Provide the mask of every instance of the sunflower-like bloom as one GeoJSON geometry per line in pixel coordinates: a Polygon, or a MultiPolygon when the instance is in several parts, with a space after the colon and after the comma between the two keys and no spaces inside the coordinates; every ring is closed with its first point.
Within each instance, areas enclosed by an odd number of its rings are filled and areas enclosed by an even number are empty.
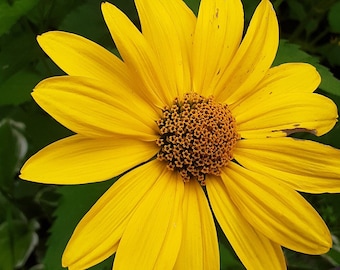
{"type": "Polygon", "coordinates": [[[120,54],[121,59],[93,42],[74,34],[55,31],[38,36],[39,43],[48,56],[69,75],[49,78],[37,84],[32,95],[36,102],[54,118],[76,134],[45,147],[28,160],[21,171],[21,178],[31,181],[52,184],[81,184],[102,181],[127,172],[104,193],[78,224],[63,254],[62,265],[74,270],[89,268],[115,253],[114,269],[219,269],[219,250],[213,214],[246,269],[286,269],[282,247],[308,254],[319,254],[327,252],[332,244],[330,232],[316,211],[298,192],[319,193],[340,191],[340,150],[311,141],[286,137],[295,132],[309,132],[319,136],[330,131],[337,121],[337,108],[331,100],[314,92],[320,82],[320,75],[310,64],[290,63],[271,68],[278,46],[278,22],[271,3],[267,0],[262,0],[257,9],[243,38],[243,8],[240,0],[202,0],[197,18],[181,0],[135,0],[143,31],[138,30],[120,10],[108,3],[102,3],[103,16],[120,54]]]}

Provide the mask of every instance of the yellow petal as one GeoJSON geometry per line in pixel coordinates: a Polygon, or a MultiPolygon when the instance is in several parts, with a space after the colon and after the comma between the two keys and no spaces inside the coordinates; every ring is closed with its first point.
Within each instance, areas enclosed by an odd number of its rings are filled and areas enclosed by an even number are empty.
{"type": "Polygon", "coordinates": [[[138,85],[142,95],[152,104],[153,104],[162,109],[166,104],[170,104],[174,98],[171,91],[168,87],[162,73],[160,72],[161,68],[156,56],[151,47],[144,37],[128,18],[118,8],[107,2],[102,3],[102,10],[105,21],[122,58],[130,70],[131,75],[138,85]]]}
{"type": "Polygon", "coordinates": [[[174,270],[193,269],[215,270],[220,269],[220,265],[217,235],[215,226],[211,211],[205,195],[201,187],[197,181],[191,181],[185,184],[185,191],[183,203],[183,233],[181,246],[178,255],[174,270]]]}
{"type": "Polygon", "coordinates": [[[34,90],[32,95],[36,102],[55,119],[62,124],[76,133],[91,137],[106,136],[114,136],[121,135],[131,137],[137,137],[142,140],[155,140],[158,128],[155,122],[158,118],[156,112],[143,100],[136,95],[124,89],[118,82],[115,86],[118,90],[114,92],[109,90],[105,83],[95,80],[83,77],[62,76],[47,79],[39,83],[34,90]]]}
{"type": "Polygon", "coordinates": [[[157,145],[153,142],[146,142],[124,138],[106,138],[94,139],[88,138],[78,135],[74,135],[49,145],[30,158],[24,165],[19,176],[23,179],[36,182],[51,184],[79,184],[95,182],[106,180],[118,175],[133,167],[146,161],[156,154],[158,149],[157,145]]]}
{"type": "MultiPolygon", "coordinates": [[[[152,161],[135,169],[123,176],[107,190],[82,219],[77,226],[71,238],[68,243],[63,255],[62,262],[63,266],[73,270],[82,269],[86,269],[104,260],[116,251],[121,237],[131,217],[138,205],[150,190],[155,183],[164,172],[165,168],[162,164],[157,161],[152,161]]],[[[134,254],[130,254],[132,258],[134,254]]]]}
{"type": "Polygon", "coordinates": [[[321,78],[315,67],[309,64],[301,63],[286,63],[269,69],[262,81],[257,85],[253,92],[249,92],[247,96],[229,106],[237,113],[253,106],[267,97],[273,95],[278,95],[286,93],[300,93],[302,92],[311,93],[315,91],[321,82],[321,78]],[[307,80],[303,78],[309,78],[307,80]]]}
{"type": "Polygon", "coordinates": [[[192,67],[193,71],[193,85],[194,91],[207,96],[213,94],[214,89],[218,81],[226,72],[231,60],[239,46],[243,32],[243,10],[241,0],[231,0],[227,1],[221,0],[202,0],[200,6],[194,38],[192,67]]]}
{"type": "Polygon", "coordinates": [[[215,89],[215,96],[218,101],[230,104],[248,95],[263,78],[272,64],[276,54],[279,40],[278,24],[274,9],[268,0],[262,0],[261,2],[255,11],[245,36],[240,46],[226,71],[221,77],[221,79],[215,89]]]}
{"type": "Polygon", "coordinates": [[[243,138],[255,138],[278,137],[286,136],[296,132],[309,132],[319,136],[323,135],[333,128],[337,120],[337,108],[333,101],[326,97],[312,93],[289,93],[278,95],[269,95],[251,106],[247,106],[247,101],[243,102],[241,106],[232,110],[236,119],[238,130],[243,138]]]}
{"type": "Polygon", "coordinates": [[[282,269],[286,269],[285,259],[280,245],[276,244],[252,227],[242,215],[230,198],[229,192],[222,182],[220,178],[216,177],[210,177],[206,182],[209,199],[214,213],[223,231],[234,250],[247,270],[264,270],[273,269],[277,270],[282,269]]]}
{"type": "Polygon", "coordinates": [[[331,192],[336,193],[340,192],[340,150],[311,141],[292,139],[294,138],[272,138],[270,139],[252,139],[239,141],[233,155],[237,161],[249,170],[255,171],[268,176],[277,178],[285,182],[294,189],[304,192],[311,193],[318,193],[331,192]]]}
{"type": "Polygon", "coordinates": [[[39,44],[48,56],[62,69],[69,75],[87,77],[100,80],[108,84],[114,84],[117,80],[122,81],[129,85],[131,81],[127,75],[127,69],[124,63],[118,58],[110,52],[93,42],[87,39],[77,35],[65,32],[57,31],[52,31],[43,34],[37,37],[39,44]]]}
{"type": "Polygon", "coordinates": [[[190,61],[192,43],[192,39],[196,18],[192,12],[185,4],[182,0],[145,1],[137,0],[135,2],[141,22],[142,30],[143,34],[155,53],[159,61],[161,69],[158,71],[163,73],[170,91],[174,98],[178,96],[182,97],[185,92],[189,92],[191,88],[190,61]]]}
{"type": "Polygon", "coordinates": [[[182,223],[182,206],[184,191],[184,184],[182,180],[178,175],[166,169],[159,177],[157,181],[148,192],[135,210],[124,231],[117,250],[114,265],[114,270],[139,269],[173,269],[181,243],[183,226],[182,223]]]}
{"type": "Polygon", "coordinates": [[[225,186],[228,188],[230,197],[246,220],[257,230],[273,241],[283,246],[296,251],[308,254],[322,254],[327,252],[330,248],[332,244],[331,236],[327,227],[319,215],[307,201],[299,194],[281,181],[248,170],[232,162],[231,162],[221,175],[225,186]]]}

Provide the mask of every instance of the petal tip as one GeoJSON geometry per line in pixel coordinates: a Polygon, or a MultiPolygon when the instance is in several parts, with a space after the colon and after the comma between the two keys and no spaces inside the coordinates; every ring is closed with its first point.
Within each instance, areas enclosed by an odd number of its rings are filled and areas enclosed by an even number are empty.
{"type": "Polygon", "coordinates": [[[114,6],[114,5],[108,2],[102,2],[101,5],[101,9],[103,13],[105,9],[106,12],[109,8],[115,7],[114,6]]]}

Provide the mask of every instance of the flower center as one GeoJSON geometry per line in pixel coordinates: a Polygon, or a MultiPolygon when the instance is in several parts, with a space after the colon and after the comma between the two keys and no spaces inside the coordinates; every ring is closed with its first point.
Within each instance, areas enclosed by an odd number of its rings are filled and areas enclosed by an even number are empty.
{"type": "Polygon", "coordinates": [[[195,93],[189,93],[185,95],[183,100],[176,98],[171,107],[165,106],[163,110],[163,115],[157,122],[159,128],[160,136],[156,142],[160,149],[158,153],[157,158],[168,163],[167,168],[171,170],[177,170],[182,177],[184,182],[194,179],[198,180],[203,185],[205,185],[205,174],[220,175],[222,169],[229,161],[233,159],[233,149],[238,139],[240,138],[236,130],[236,124],[235,119],[226,105],[215,102],[213,97],[205,98],[195,93]]]}

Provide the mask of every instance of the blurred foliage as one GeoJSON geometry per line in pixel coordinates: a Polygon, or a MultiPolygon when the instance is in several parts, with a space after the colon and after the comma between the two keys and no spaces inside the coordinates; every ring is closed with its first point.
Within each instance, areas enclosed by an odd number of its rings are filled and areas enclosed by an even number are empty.
{"type": "MultiPolygon", "coordinates": [[[[71,133],[53,120],[33,102],[30,93],[36,84],[42,79],[64,73],[41,51],[36,41],[36,36],[44,32],[57,29],[76,33],[91,39],[112,51],[116,51],[100,12],[100,0],[0,0],[0,231],[0,269],[5,270],[21,269],[38,270],[46,269],[53,270],[61,269],[60,260],[62,252],[76,224],[101,194],[111,185],[113,180],[102,183],[86,185],[58,187],[25,182],[18,179],[18,171],[27,158],[48,144],[71,133]]],[[[274,64],[297,61],[308,62],[316,66],[322,77],[322,83],[319,90],[333,99],[340,106],[340,0],[272,0],[280,21],[281,39],[279,51],[274,64]]],[[[288,264],[290,270],[300,270],[335,269],[340,266],[340,194],[305,195],[326,221],[333,235],[334,247],[329,253],[322,256],[309,256],[285,250],[288,264]]],[[[221,260],[221,269],[244,269],[231,248],[227,240],[219,229],[221,260]]],[[[114,4],[124,11],[137,26],[139,25],[137,14],[132,0],[111,0],[114,4]]],[[[340,148],[340,129],[337,125],[331,132],[321,138],[307,137],[340,148]]],[[[259,0],[243,0],[247,24],[259,0]]],[[[113,257],[93,268],[98,270],[111,269],[113,257]]],[[[198,12],[199,0],[185,0],[194,12],[198,12]]]]}

